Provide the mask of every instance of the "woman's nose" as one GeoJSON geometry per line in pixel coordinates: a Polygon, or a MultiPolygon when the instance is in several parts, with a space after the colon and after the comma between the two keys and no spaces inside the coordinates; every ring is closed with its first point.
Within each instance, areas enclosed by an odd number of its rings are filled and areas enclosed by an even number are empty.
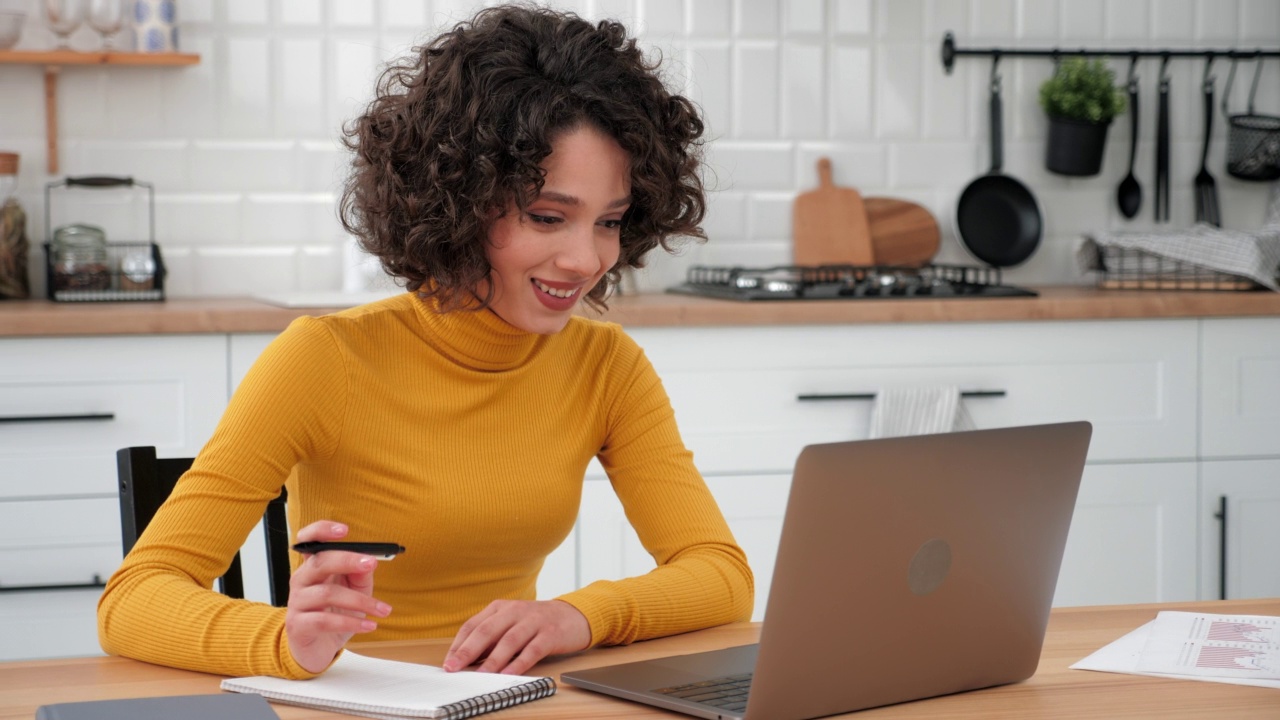
{"type": "Polygon", "coordinates": [[[558,267],[584,278],[594,276],[599,270],[603,262],[595,233],[595,226],[591,225],[584,231],[576,231],[568,234],[558,254],[556,262],[558,267]]]}

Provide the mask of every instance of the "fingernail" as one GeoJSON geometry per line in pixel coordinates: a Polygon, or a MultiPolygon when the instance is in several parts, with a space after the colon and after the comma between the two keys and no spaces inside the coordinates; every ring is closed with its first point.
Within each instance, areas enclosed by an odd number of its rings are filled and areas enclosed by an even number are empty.
{"type": "Polygon", "coordinates": [[[364,557],[366,558],[361,558],[358,562],[359,567],[363,569],[371,569],[376,566],[376,560],[369,557],[364,557]]]}
{"type": "Polygon", "coordinates": [[[458,662],[454,659],[450,658],[445,661],[443,665],[444,669],[449,672],[455,672],[458,668],[458,662]]]}
{"type": "Polygon", "coordinates": [[[331,528],[331,532],[338,534],[342,534],[346,532],[347,529],[345,525],[341,524],[334,524],[331,528]]]}
{"type": "Polygon", "coordinates": [[[383,602],[379,602],[376,607],[376,610],[379,615],[383,617],[387,616],[391,613],[392,609],[389,605],[383,602]]]}
{"type": "Polygon", "coordinates": [[[361,627],[362,631],[374,631],[377,627],[377,623],[374,621],[365,619],[361,621],[361,627]]]}

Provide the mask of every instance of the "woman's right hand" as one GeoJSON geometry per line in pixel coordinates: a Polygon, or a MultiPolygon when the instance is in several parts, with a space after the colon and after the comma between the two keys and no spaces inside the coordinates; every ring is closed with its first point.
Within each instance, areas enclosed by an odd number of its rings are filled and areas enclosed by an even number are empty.
{"type": "MultiPolygon", "coordinates": [[[[378,561],[371,556],[345,551],[327,551],[306,556],[291,578],[285,626],[290,651],[295,661],[309,672],[318,673],[327,668],[353,634],[375,630],[378,624],[368,616],[385,617],[391,613],[391,607],[372,597],[373,577],[378,561]]],[[[309,524],[298,532],[296,541],[331,541],[343,539],[348,531],[347,525],[323,520],[309,524]]]]}

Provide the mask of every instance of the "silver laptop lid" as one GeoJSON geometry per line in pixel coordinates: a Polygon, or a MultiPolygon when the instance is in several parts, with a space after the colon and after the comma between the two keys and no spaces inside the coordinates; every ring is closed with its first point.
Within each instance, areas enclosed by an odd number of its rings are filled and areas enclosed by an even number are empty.
{"type": "Polygon", "coordinates": [[[746,717],[750,719],[814,717],[1023,680],[1036,670],[1091,433],[1088,422],[1069,423],[808,446],[800,454],[786,511],[746,717]]]}

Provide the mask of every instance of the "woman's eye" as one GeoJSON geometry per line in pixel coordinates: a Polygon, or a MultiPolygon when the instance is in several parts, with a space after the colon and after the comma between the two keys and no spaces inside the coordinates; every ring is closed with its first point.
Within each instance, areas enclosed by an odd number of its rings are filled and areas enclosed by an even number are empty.
{"type": "Polygon", "coordinates": [[[528,216],[532,222],[540,224],[551,225],[562,221],[562,219],[557,217],[541,215],[529,213],[528,216]]]}
{"type": "Polygon", "coordinates": [[[622,220],[606,220],[601,223],[604,227],[608,229],[615,230],[621,228],[622,224],[622,220]]]}

